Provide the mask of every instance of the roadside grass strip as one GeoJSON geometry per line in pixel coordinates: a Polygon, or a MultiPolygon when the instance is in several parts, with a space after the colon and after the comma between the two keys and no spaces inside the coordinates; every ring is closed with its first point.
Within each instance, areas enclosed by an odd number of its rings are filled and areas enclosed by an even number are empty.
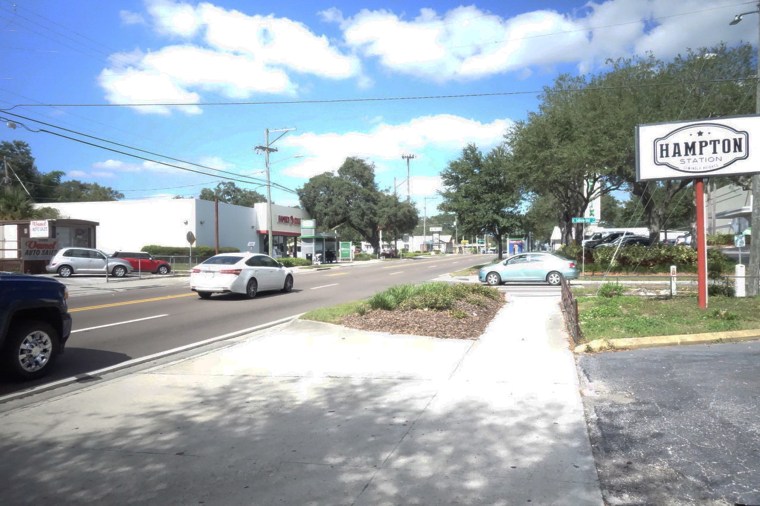
{"type": "Polygon", "coordinates": [[[757,298],[740,298],[713,296],[709,298],[708,309],[702,310],[698,306],[696,297],[687,296],[666,299],[623,295],[610,297],[577,297],[580,327],[583,335],[584,342],[588,342],[603,339],[609,340],[642,337],[686,335],[727,332],[760,329],[760,313],[758,309],[760,302],[757,298]]]}

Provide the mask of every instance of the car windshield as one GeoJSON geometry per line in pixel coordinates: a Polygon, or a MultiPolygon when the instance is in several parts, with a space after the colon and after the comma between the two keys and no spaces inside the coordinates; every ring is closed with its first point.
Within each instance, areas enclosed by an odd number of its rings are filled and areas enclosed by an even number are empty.
{"type": "Polygon", "coordinates": [[[210,264],[231,265],[235,264],[244,258],[241,256],[216,256],[210,258],[203,262],[203,264],[210,264]]]}

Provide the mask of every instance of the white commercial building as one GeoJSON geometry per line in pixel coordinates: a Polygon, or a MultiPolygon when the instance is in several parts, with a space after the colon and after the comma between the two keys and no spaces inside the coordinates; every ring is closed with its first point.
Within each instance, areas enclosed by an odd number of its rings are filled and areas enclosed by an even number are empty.
{"type": "MultiPolygon", "coordinates": [[[[140,251],[144,246],[151,245],[178,247],[189,247],[189,232],[195,239],[193,246],[215,246],[218,233],[218,247],[232,247],[244,251],[267,252],[269,224],[267,203],[256,204],[254,208],[233,205],[219,202],[217,214],[215,202],[197,199],[144,199],[136,200],[97,202],[48,203],[43,206],[57,208],[63,218],[97,221],[97,247],[107,252],[120,251],[140,251]]],[[[288,243],[301,235],[301,220],[308,217],[303,209],[272,205],[272,231],[275,256],[284,256],[288,251],[288,243]]]]}

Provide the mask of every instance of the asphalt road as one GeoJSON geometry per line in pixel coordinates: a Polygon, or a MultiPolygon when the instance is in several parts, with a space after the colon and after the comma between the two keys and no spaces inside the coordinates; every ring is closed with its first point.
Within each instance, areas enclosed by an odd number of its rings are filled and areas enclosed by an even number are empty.
{"type": "Polygon", "coordinates": [[[73,331],[65,352],[50,375],[33,382],[0,381],[0,396],[64,378],[81,375],[135,358],[144,357],[163,351],[248,329],[317,308],[365,298],[392,285],[422,282],[492,260],[493,256],[451,256],[363,263],[323,270],[298,270],[293,292],[285,294],[280,292],[260,293],[253,301],[237,295],[217,295],[205,301],[189,290],[187,283],[163,285],[158,278],[155,285],[133,290],[123,289],[130,281],[106,283],[105,279],[75,277],[63,281],[71,285],[70,309],[73,317],[73,331]],[[85,292],[73,289],[83,283],[97,286],[85,292]]]}
{"type": "Polygon", "coordinates": [[[760,499],[760,342],[658,348],[580,356],[578,363],[584,387],[584,399],[591,441],[605,499],[608,504],[656,504],[660,505],[723,504],[760,505],[760,499]]]}

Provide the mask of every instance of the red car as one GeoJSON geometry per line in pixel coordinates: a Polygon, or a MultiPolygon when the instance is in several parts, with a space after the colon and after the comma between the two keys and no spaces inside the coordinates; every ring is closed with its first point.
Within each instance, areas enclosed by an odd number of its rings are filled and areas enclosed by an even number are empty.
{"type": "Polygon", "coordinates": [[[117,252],[112,255],[112,257],[121,258],[130,263],[132,266],[135,272],[148,272],[165,275],[171,271],[171,266],[167,261],[156,259],[149,254],[144,252],[117,252]]]}

